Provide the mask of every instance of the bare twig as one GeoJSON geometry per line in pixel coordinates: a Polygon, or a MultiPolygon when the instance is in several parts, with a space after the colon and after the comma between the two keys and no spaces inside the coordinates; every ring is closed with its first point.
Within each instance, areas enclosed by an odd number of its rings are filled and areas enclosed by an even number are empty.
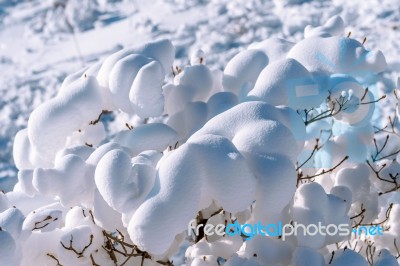
{"type": "Polygon", "coordinates": [[[89,244],[84,247],[80,252],[76,250],[73,246],[73,235],[71,234],[70,242],[68,248],[61,240],[60,242],[64,249],[65,248],[67,250],[73,251],[77,256],[78,254],[78,258],[83,257],[83,255],[86,250],[92,243],[93,239],[93,235],[90,235],[90,240],[89,244]]]}
{"type": "Polygon", "coordinates": [[[311,153],[307,159],[296,168],[296,171],[299,171],[301,167],[303,167],[314,155],[320,148],[319,144],[319,140],[317,137],[316,142],[316,143],[311,153]]]}
{"type": "Polygon", "coordinates": [[[96,263],[92,254],[90,255],[91,261],[93,266],[100,266],[100,265],[96,263]]]}
{"type": "Polygon", "coordinates": [[[46,254],[46,255],[55,260],[57,264],[55,265],[58,266],[62,266],[64,265],[60,264],[59,260],[53,255],[49,253],[46,254]]]}
{"type": "Polygon", "coordinates": [[[397,254],[396,259],[399,259],[400,257],[400,253],[399,249],[397,245],[397,242],[396,241],[398,240],[394,239],[394,246],[396,250],[397,254]]]}
{"type": "Polygon", "coordinates": [[[310,176],[308,175],[304,177],[301,175],[302,176],[298,176],[298,185],[301,180],[309,180],[319,176],[324,175],[324,174],[333,172],[336,169],[349,158],[349,156],[345,156],[338,164],[331,168],[327,170],[323,169],[320,173],[313,175],[310,176]]]}
{"type": "Polygon", "coordinates": [[[59,219],[58,218],[54,218],[54,220],[52,216],[47,216],[46,218],[41,221],[37,222],[35,222],[34,227],[31,231],[38,230],[42,229],[50,224],[50,223],[55,221],[59,219]],[[48,221],[51,220],[53,221],[48,221]],[[45,224],[42,224],[43,223],[45,224]]]}
{"type": "Polygon", "coordinates": [[[112,112],[108,111],[109,110],[102,110],[102,111],[99,115],[97,119],[93,121],[90,121],[89,125],[95,125],[100,121],[102,116],[112,112]]]}

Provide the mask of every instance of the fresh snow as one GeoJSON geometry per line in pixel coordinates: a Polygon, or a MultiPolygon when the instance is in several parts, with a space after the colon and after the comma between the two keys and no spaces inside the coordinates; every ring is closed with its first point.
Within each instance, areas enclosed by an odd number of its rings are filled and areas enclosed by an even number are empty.
{"type": "Polygon", "coordinates": [[[0,266],[35,265],[239,265],[325,266],[369,265],[386,266],[399,265],[400,226],[400,201],[399,194],[400,155],[398,115],[400,12],[390,0],[353,1],[335,0],[311,1],[295,0],[252,1],[226,0],[153,0],[52,0],[46,1],[0,0],[0,234],[0,266]],[[188,223],[213,226],[236,222],[243,224],[272,223],[331,224],[359,228],[363,225],[379,225],[384,227],[384,235],[292,235],[285,239],[269,236],[188,236],[188,223]]]}

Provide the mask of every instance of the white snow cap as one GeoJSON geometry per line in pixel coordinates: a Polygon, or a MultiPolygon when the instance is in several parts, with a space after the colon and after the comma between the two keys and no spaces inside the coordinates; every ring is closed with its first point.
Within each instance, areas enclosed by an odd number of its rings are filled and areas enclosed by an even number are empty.
{"type": "Polygon", "coordinates": [[[111,55],[105,60],[97,74],[97,78],[101,87],[102,96],[105,104],[104,108],[108,110],[120,109],[128,113],[135,113],[143,118],[161,115],[163,110],[163,104],[162,85],[165,74],[171,69],[175,55],[175,49],[169,40],[153,41],[139,47],[123,49],[111,55]]]}
{"type": "Polygon", "coordinates": [[[305,38],[314,37],[329,37],[342,34],[344,30],[344,23],[343,19],[339,16],[334,16],[327,20],[325,24],[320,26],[314,27],[310,25],[306,26],[304,30],[304,36],[305,38]]]}
{"type": "Polygon", "coordinates": [[[159,116],[163,114],[164,108],[164,97],[162,91],[162,87],[164,79],[165,73],[160,63],[156,61],[152,61],[141,68],[138,73],[132,85],[131,89],[129,93],[129,99],[133,106],[134,111],[139,117],[144,118],[159,116]]]}
{"type": "Polygon", "coordinates": [[[294,45],[294,43],[288,41],[283,39],[277,38],[271,38],[263,41],[254,43],[249,46],[248,48],[249,50],[253,49],[260,50],[266,54],[268,58],[270,63],[274,61],[286,58],[286,56],[289,51],[294,45]]]}
{"type": "Polygon", "coordinates": [[[256,235],[250,241],[245,241],[239,251],[237,252],[239,256],[248,259],[253,258],[261,265],[287,265],[290,263],[293,251],[293,247],[287,242],[275,239],[269,238],[271,237],[256,235]]]}
{"type": "Polygon", "coordinates": [[[195,49],[191,54],[190,59],[190,63],[191,65],[202,64],[206,64],[205,54],[203,50],[199,49],[195,49]]]}
{"type": "Polygon", "coordinates": [[[79,79],[70,84],[67,91],[60,93],[56,97],[41,105],[32,112],[28,122],[28,136],[34,149],[42,156],[49,161],[53,161],[56,153],[64,147],[66,143],[67,137],[71,135],[74,131],[78,131],[81,127],[95,120],[102,111],[102,101],[98,85],[95,78],[87,76],[79,79]]]}
{"type": "Polygon", "coordinates": [[[253,87],[261,70],[269,63],[267,55],[263,52],[259,50],[253,49],[249,49],[241,52],[234,56],[228,63],[225,68],[223,78],[223,86],[225,91],[232,92],[239,96],[241,95],[245,95],[245,91],[247,87],[251,88],[253,87]]]}
{"type": "Polygon", "coordinates": [[[0,213],[0,229],[6,231],[11,234],[16,241],[20,238],[22,229],[22,225],[24,221],[25,217],[19,209],[12,207],[0,213]]]}
{"type": "Polygon", "coordinates": [[[28,136],[28,129],[26,128],[19,131],[16,135],[14,140],[13,151],[13,156],[16,167],[21,170],[24,169],[32,169],[36,167],[51,167],[52,163],[40,157],[39,153],[34,149],[28,136]]]}
{"type": "Polygon", "coordinates": [[[166,251],[176,235],[186,229],[189,221],[193,218],[201,207],[200,202],[205,200],[209,202],[212,198],[230,212],[237,212],[249,206],[253,201],[255,189],[255,179],[243,157],[229,140],[221,136],[209,135],[202,135],[189,141],[180,147],[159,163],[158,176],[158,184],[149,195],[148,199],[137,209],[128,226],[128,231],[132,241],[139,246],[152,253],[161,254],[166,251]],[[247,189],[242,189],[245,182],[247,189]],[[164,221],[161,225],[158,221],[164,221]]]}
{"type": "Polygon", "coordinates": [[[0,193],[0,213],[4,211],[10,207],[10,203],[7,198],[6,194],[4,194],[1,190],[0,193]]]}
{"type": "Polygon", "coordinates": [[[62,222],[62,211],[58,209],[47,208],[43,208],[31,212],[27,216],[23,223],[23,230],[30,231],[37,231],[48,232],[53,230],[59,227],[62,222]]]}
{"type": "Polygon", "coordinates": [[[1,263],[4,265],[19,265],[19,260],[16,248],[16,244],[15,241],[10,233],[6,231],[0,230],[0,251],[1,263]]]}
{"type": "Polygon", "coordinates": [[[338,171],[335,176],[335,185],[344,186],[350,189],[352,193],[352,197],[353,201],[358,201],[362,202],[365,198],[369,196],[371,183],[370,181],[371,171],[367,164],[357,164],[356,166],[344,168],[338,171]]]}
{"type": "Polygon", "coordinates": [[[291,130],[305,131],[304,124],[298,115],[284,108],[280,109],[261,102],[246,102],[238,105],[210,120],[185,143],[160,161],[158,167],[158,181],[146,200],[135,212],[128,226],[128,231],[132,241],[139,246],[152,253],[161,254],[167,249],[176,235],[185,230],[189,221],[194,217],[198,210],[209,206],[213,200],[227,211],[234,213],[245,210],[254,200],[265,201],[268,211],[279,212],[288,204],[295,191],[296,179],[292,158],[301,151],[291,130]],[[286,169],[284,174],[266,174],[262,166],[265,162],[275,166],[280,169],[286,169]],[[281,152],[277,149],[272,148],[270,154],[267,147],[275,145],[274,141],[280,143],[287,141],[293,145],[286,150],[281,152]],[[264,142],[267,138],[263,131],[270,137],[275,140],[264,142]],[[272,191],[273,185],[279,185],[279,189],[272,191]],[[247,139],[254,151],[246,146],[247,139]],[[268,191],[272,193],[264,198],[264,192],[268,191]],[[256,126],[265,122],[265,128],[256,126]],[[162,227],[158,222],[163,221],[162,227]],[[260,155],[267,153],[267,156],[260,155]],[[276,193],[280,193],[278,198],[276,193]]]}
{"type": "Polygon", "coordinates": [[[247,94],[248,98],[264,101],[275,106],[282,105],[288,106],[295,109],[301,109],[313,107],[318,107],[328,95],[327,89],[322,87],[304,67],[297,61],[293,59],[283,59],[271,63],[271,64],[264,68],[257,79],[254,88],[247,94]]]}
{"type": "Polygon", "coordinates": [[[214,87],[214,80],[212,72],[206,65],[200,64],[194,64],[196,65],[186,66],[174,79],[173,84],[168,84],[162,88],[165,98],[165,113],[171,115],[172,115],[183,109],[187,103],[198,101],[207,101],[214,87]]]}
{"type": "Polygon", "coordinates": [[[130,214],[136,210],[143,201],[153,186],[156,174],[157,173],[150,160],[147,164],[143,163],[132,164],[130,156],[125,151],[118,149],[110,151],[104,155],[97,165],[95,173],[95,179],[96,185],[103,199],[115,210],[121,213],[130,214]]]}
{"type": "Polygon", "coordinates": [[[87,198],[88,183],[91,184],[85,178],[86,163],[78,156],[70,154],[56,160],[54,168],[47,169],[45,168],[36,168],[33,173],[33,187],[41,194],[49,196],[58,196],[62,204],[65,206],[72,204],[78,204],[87,198]]]}
{"type": "Polygon", "coordinates": [[[156,150],[160,152],[164,151],[169,146],[175,146],[178,140],[178,136],[177,132],[167,125],[160,123],[152,123],[150,124],[140,125],[131,130],[127,130],[121,131],[117,134],[114,141],[122,146],[129,148],[135,156],[144,151],[149,150],[156,150]]]}
{"type": "MultiPolygon", "coordinates": [[[[340,224],[348,224],[349,229],[351,224],[350,219],[347,214],[347,205],[344,200],[336,196],[330,194],[326,194],[322,186],[315,182],[301,185],[296,192],[292,209],[293,221],[306,226],[306,227],[310,224],[318,225],[319,221],[322,225],[326,226],[330,224],[334,224],[338,226],[340,224]]],[[[310,235],[305,235],[301,233],[296,236],[298,245],[305,247],[309,247],[314,249],[318,249],[326,245],[344,240],[348,236],[322,234],[310,235]]]]}
{"type": "Polygon", "coordinates": [[[369,51],[365,49],[361,43],[353,39],[339,36],[326,37],[328,38],[318,37],[313,37],[307,38],[297,43],[289,52],[287,57],[295,59],[303,65],[309,72],[332,73],[339,73],[350,74],[356,76],[362,76],[370,74],[375,74],[384,71],[387,65],[385,58],[381,51],[369,51]]]}
{"type": "MultiPolygon", "coordinates": [[[[369,265],[366,259],[358,253],[350,249],[342,249],[335,251],[335,252],[334,256],[330,265],[334,266],[353,265],[361,266],[365,266],[369,265]]],[[[330,253],[329,256],[331,256],[330,253]]]]}
{"type": "Polygon", "coordinates": [[[386,249],[382,249],[379,253],[378,258],[374,265],[379,266],[397,266],[399,265],[395,256],[394,256],[386,249]]]}
{"type": "Polygon", "coordinates": [[[169,40],[163,39],[161,40],[147,43],[138,47],[123,49],[113,54],[106,59],[101,67],[97,76],[99,80],[100,85],[104,86],[108,86],[109,79],[110,75],[112,69],[118,61],[127,56],[133,54],[141,54],[147,57],[153,58],[159,62],[162,66],[165,72],[169,71],[173,63],[175,56],[175,48],[169,40]]]}
{"type": "Polygon", "coordinates": [[[153,61],[152,59],[143,55],[139,54],[131,54],[119,60],[114,66],[111,71],[109,75],[109,87],[114,105],[118,107],[125,112],[129,113],[133,113],[133,107],[128,97],[133,83],[138,73],[142,67],[149,63],[153,61]]]}
{"type": "Polygon", "coordinates": [[[290,265],[297,266],[318,266],[325,265],[324,257],[321,254],[314,250],[310,248],[302,247],[297,247],[294,251],[292,259],[292,264],[290,265]]]}
{"type": "Polygon", "coordinates": [[[243,242],[240,236],[235,235],[231,237],[222,237],[215,241],[210,242],[203,238],[195,244],[189,247],[186,251],[185,256],[189,261],[196,260],[196,258],[201,258],[209,255],[217,257],[219,256],[223,258],[229,258],[242,246],[243,242]]]}

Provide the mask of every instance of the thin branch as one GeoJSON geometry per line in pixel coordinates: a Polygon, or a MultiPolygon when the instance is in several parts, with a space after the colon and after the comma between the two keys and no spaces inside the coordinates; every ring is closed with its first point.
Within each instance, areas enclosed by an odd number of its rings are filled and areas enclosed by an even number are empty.
{"type": "Polygon", "coordinates": [[[93,266],[100,266],[100,265],[96,263],[92,254],[90,254],[90,258],[93,266]]]}
{"type": "Polygon", "coordinates": [[[367,102],[362,102],[358,104],[360,105],[364,105],[369,104],[376,103],[386,98],[386,95],[383,95],[383,96],[376,100],[367,102]]]}
{"type": "Polygon", "coordinates": [[[35,222],[34,227],[32,230],[32,231],[37,230],[43,229],[44,228],[50,224],[50,223],[55,221],[59,219],[55,217],[53,221],[52,219],[54,218],[52,216],[47,216],[46,218],[41,221],[37,222],[35,222]],[[46,222],[44,225],[40,225],[45,222],[46,222]],[[48,220],[52,220],[52,221],[51,221],[48,220]],[[47,222],[48,221],[50,222],[47,222]]]}
{"type": "Polygon", "coordinates": [[[397,259],[399,259],[400,257],[400,253],[399,249],[397,245],[397,242],[396,241],[398,240],[394,239],[394,246],[397,252],[396,260],[397,259]]]}
{"type": "Polygon", "coordinates": [[[363,95],[360,101],[362,102],[368,93],[369,92],[369,88],[367,87],[365,90],[363,95]]]}
{"type": "Polygon", "coordinates": [[[364,36],[362,43],[363,46],[367,40],[366,36],[365,38],[364,36]]]}
{"type": "Polygon", "coordinates": [[[335,251],[332,251],[331,257],[329,263],[327,264],[331,264],[333,260],[335,253],[335,251]]]}
{"type": "Polygon", "coordinates": [[[65,246],[63,242],[61,240],[60,242],[63,247],[67,250],[73,251],[77,256],[78,254],[78,258],[83,257],[83,255],[86,250],[92,243],[93,239],[93,235],[90,235],[90,240],[89,244],[82,249],[82,251],[78,252],[73,246],[73,236],[71,233],[71,238],[70,240],[69,247],[65,246]]]}
{"type": "Polygon", "coordinates": [[[53,259],[57,262],[56,266],[62,266],[64,265],[60,264],[59,260],[53,255],[49,253],[46,254],[46,255],[53,259]]]}
{"type": "Polygon", "coordinates": [[[312,179],[319,176],[324,175],[324,174],[333,172],[336,169],[349,158],[349,156],[345,156],[338,164],[331,168],[327,170],[323,169],[320,173],[314,175],[303,177],[298,177],[298,180],[312,179]]]}
{"type": "Polygon", "coordinates": [[[111,113],[110,111],[106,110],[102,110],[102,111],[99,115],[97,119],[93,121],[90,121],[89,125],[95,125],[100,122],[102,116],[106,114],[111,113]]]}
{"type": "Polygon", "coordinates": [[[360,226],[374,226],[383,225],[389,220],[391,212],[393,207],[393,203],[390,203],[390,204],[387,210],[386,209],[385,217],[382,221],[373,223],[361,223],[357,225],[357,227],[360,226]]]}
{"type": "Polygon", "coordinates": [[[319,145],[319,140],[317,137],[316,142],[316,143],[311,153],[307,159],[301,164],[296,169],[296,171],[299,171],[300,169],[301,168],[309,161],[320,148],[319,145]]]}

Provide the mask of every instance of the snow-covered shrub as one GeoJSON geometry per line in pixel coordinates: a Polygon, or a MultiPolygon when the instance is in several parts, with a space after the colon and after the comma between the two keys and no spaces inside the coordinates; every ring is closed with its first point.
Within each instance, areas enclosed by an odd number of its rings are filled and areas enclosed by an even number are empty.
{"type": "MultiPolygon", "coordinates": [[[[195,50],[190,57],[190,64],[181,68],[174,65],[175,49],[169,40],[160,40],[137,47],[122,49],[94,65],[72,74],[65,79],[56,97],[42,104],[32,112],[27,128],[15,135],[14,158],[19,172],[14,191],[0,194],[0,256],[9,265],[173,265],[172,257],[181,247],[186,247],[186,265],[285,265],[290,266],[355,265],[398,265],[399,203],[398,197],[400,166],[396,156],[399,152],[398,130],[391,117],[391,131],[385,127],[374,133],[376,110],[381,111],[380,100],[374,86],[376,75],[386,68],[386,59],[380,51],[368,51],[361,42],[345,36],[343,19],[335,16],[320,27],[306,27],[303,40],[296,43],[274,38],[255,43],[233,57],[222,72],[206,64],[206,56],[202,50],[195,50]],[[250,225],[277,224],[348,228],[345,234],[329,233],[286,235],[282,233],[263,235],[250,225]],[[248,225],[239,235],[227,230],[224,235],[208,235],[207,228],[239,223],[248,225]],[[106,131],[103,117],[112,112],[120,130],[112,136],[106,131]],[[384,235],[356,234],[365,226],[378,226],[384,235]],[[187,226],[205,227],[194,236],[187,226]]],[[[69,16],[79,22],[90,18],[90,14],[73,9],[69,16]]],[[[294,5],[300,1],[285,1],[294,5]]]]}

